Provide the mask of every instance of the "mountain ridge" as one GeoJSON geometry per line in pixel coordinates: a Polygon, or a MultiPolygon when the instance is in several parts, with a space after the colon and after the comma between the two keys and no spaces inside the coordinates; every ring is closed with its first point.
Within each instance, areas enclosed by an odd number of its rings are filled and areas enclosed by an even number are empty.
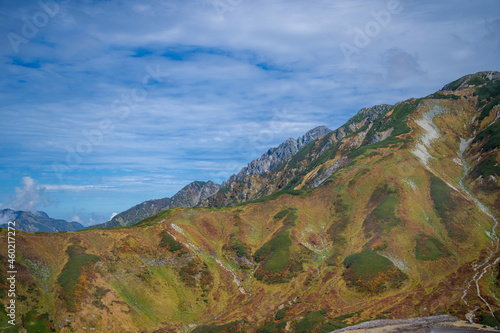
{"type": "MultiPolygon", "coordinates": [[[[245,168],[236,176],[233,175],[227,182],[223,183],[221,189],[214,196],[207,198],[199,206],[210,207],[225,206],[244,202],[250,200],[254,200],[282,189],[294,189],[290,184],[302,170],[298,167],[285,169],[291,165],[295,164],[294,160],[296,157],[301,158],[304,151],[309,149],[307,147],[315,142],[322,147],[314,152],[317,154],[311,159],[316,159],[334,145],[353,132],[365,126],[369,126],[382,115],[388,112],[392,106],[387,104],[382,104],[367,108],[363,108],[359,111],[344,124],[335,130],[323,131],[322,135],[313,140],[309,140],[302,145],[300,150],[286,159],[283,159],[271,169],[265,172],[246,175],[245,168]],[[270,182],[270,177],[275,180],[270,182]]],[[[322,178],[313,183],[318,186],[324,182],[333,173],[335,169],[341,166],[346,160],[339,160],[317,176],[322,178]]],[[[372,138],[373,143],[380,141],[388,136],[393,131],[389,129],[384,133],[380,133],[381,137],[372,138]]],[[[265,153],[262,158],[266,157],[265,153]]]]}
{"type": "Polygon", "coordinates": [[[170,198],[155,199],[146,201],[132,207],[114,216],[111,220],[101,224],[93,225],[87,228],[109,228],[123,226],[129,226],[158,213],[163,210],[176,207],[183,208],[195,207],[200,202],[215,193],[221,186],[209,180],[208,182],[200,181],[194,181],[184,187],[173,196],[170,198]]]}
{"type": "Polygon", "coordinates": [[[246,176],[257,174],[261,174],[270,171],[282,162],[289,159],[308,143],[317,139],[333,131],[325,126],[317,126],[304,134],[303,136],[296,139],[290,137],[277,147],[271,148],[259,158],[253,160],[237,174],[230,176],[229,179],[222,183],[222,187],[226,186],[235,181],[243,178],[246,176]]]}
{"type": "MultiPolygon", "coordinates": [[[[48,232],[71,231],[81,230],[85,227],[81,224],[74,221],[70,222],[60,219],[54,219],[49,217],[45,212],[39,211],[35,212],[21,211],[17,211],[10,209],[0,210],[0,220],[7,222],[7,220],[14,221],[16,222],[15,227],[16,230],[20,230],[28,232],[48,232]]],[[[6,228],[9,226],[5,223],[0,225],[1,228],[6,228]]]]}

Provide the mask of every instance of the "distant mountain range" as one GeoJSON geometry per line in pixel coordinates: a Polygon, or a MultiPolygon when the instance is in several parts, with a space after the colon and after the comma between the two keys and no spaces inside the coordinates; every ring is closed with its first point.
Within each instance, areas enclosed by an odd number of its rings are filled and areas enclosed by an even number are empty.
{"type": "Polygon", "coordinates": [[[108,228],[122,226],[130,226],[163,210],[176,207],[185,208],[193,207],[199,204],[200,202],[213,195],[220,189],[221,186],[211,181],[206,182],[200,181],[194,181],[183,188],[172,197],[146,201],[135,206],[115,216],[109,221],[101,224],[91,226],[88,228],[108,228]]]}
{"type": "Polygon", "coordinates": [[[73,231],[83,229],[83,225],[77,222],[69,222],[65,220],[51,218],[44,212],[40,211],[36,212],[20,211],[16,211],[9,209],[4,209],[0,211],[0,220],[3,224],[0,225],[1,228],[6,228],[9,221],[15,221],[15,229],[30,232],[48,232],[69,231],[73,231]]]}

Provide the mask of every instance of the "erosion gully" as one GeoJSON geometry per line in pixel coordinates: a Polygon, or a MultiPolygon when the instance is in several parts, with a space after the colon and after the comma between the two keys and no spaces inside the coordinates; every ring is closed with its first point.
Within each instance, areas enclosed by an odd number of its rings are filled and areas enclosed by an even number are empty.
{"type": "MultiPolygon", "coordinates": [[[[469,167],[464,157],[464,153],[473,139],[467,140],[461,138],[459,150],[459,156],[462,162],[464,172],[462,177],[459,182],[459,184],[464,193],[487,215],[495,222],[491,233],[487,231],[487,233],[491,240],[491,247],[488,249],[490,253],[488,257],[480,264],[474,267],[475,274],[472,279],[468,281],[468,284],[461,298],[466,305],[470,310],[468,318],[471,322],[478,308],[472,309],[471,305],[467,302],[465,298],[471,289],[475,285],[476,292],[478,297],[486,306],[489,310],[491,314],[495,317],[491,306],[485,298],[481,294],[479,282],[489,269],[500,261],[500,256],[493,260],[494,255],[499,251],[499,240],[496,231],[499,223],[497,218],[492,214],[485,205],[484,205],[469,192],[464,185],[464,180],[468,173],[469,167]]],[[[496,299],[495,295],[492,296],[496,299]]]]}

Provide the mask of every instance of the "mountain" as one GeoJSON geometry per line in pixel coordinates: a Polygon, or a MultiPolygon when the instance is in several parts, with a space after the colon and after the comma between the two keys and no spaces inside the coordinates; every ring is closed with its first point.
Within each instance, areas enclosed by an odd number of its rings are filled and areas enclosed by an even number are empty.
{"type": "Polygon", "coordinates": [[[202,201],[216,193],[221,186],[210,181],[206,182],[198,181],[194,181],[183,188],[171,198],[166,198],[146,201],[131,208],[113,217],[110,221],[100,224],[91,226],[90,228],[108,228],[122,226],[130,226],[144,219],[154,215],[163,210],[176,207],[187,208],[196,206],[202,201]]]}
{"type": "MultiPolygon", "coordinates": [[[[166,198],[146,201],[131,208],[115,216],[109,221],[102,224],[94,225],[88,228],[108,228],[122,226],[129,226],[156,214],[161,211],[166,209],[178,207],[185,208],[194,207],[200,205],[207,205],[207,199],[217,194],[221,186],[210,181],[206,182],[196,181],[187,185],[171,198],[166,198]]],[[[236,175],[232,175],[229,179],[222,183],[222,187],[227,187],[238,180],[244,180],[247,175],[261,174],[273,169],[279,164],[290,159],[294,155],[303,147],[308,143],[325,135],[332,131],[324,126],[318,126],[297,139],[290,138],[276,148],[272,148],[258,159],[252,161],[236,175]]]]}
{"type": "Polygon", "coordinates": [[[45,212],[39,211],[35,213],[24,211],[16,211],[9,209],[4,209],[0,211],[0,221],[5,222],[0,225],[1,228],[8,228],[8,221],[15,221],[15,226],[10,225],[17,230],[20,230],[30,232],[47,232],[70,231],[74,231],[85,228],[84,226],[77,222],[70,222],[63,220],[50,218],[45,212]]]}
{"type": "MultiPolygon", "coordinates": [[[[424,317],[446,315],[439,320],[463,322],[466,318],[490,326],[498,325],[500,285],[498,222],[500,218],[500,83],[497,72],[482,72],[462,78],[431,95],[394,104],[364,109],[339,129],[308,143],[288,160],[261,174],[245,175],[243,179],[270,194],[234,205],[167,209],[128,228],[91,229],[70,233],[40,234],[16,233],[16,287],[21,306],[16,308],[20,327],[49,326],[61,332],[88,330],[105,332],[328,332],[369,320],[424,317]]],[[[224,203],[240,200],[248,189],[238,179],[225,189],[224,203]]],[[[7,289],[7,269],[0,269],[0,291],[7,289]]],[[[7,248],[7,235],[4,229],[0,235],[0,247],[7,248]]],[[[10,300],[3,291],[0,299],[5,305],[10,300]]],[[[0,262],[7,263],[7,255],[3,251],[0,262]]]]}
{"type": "MultiPolygon", "coordinates": [[[[283,189],[293,189],[300,176],[307,171],[298,163],[313,148],[315,155],[311,158],[315,159],[321,155],[322,160],[331,157],[327,154],[322,154],[328,151],[335,155],[336,150],[331,150],[331,146],[337,146],[341,143],[342,139],[363,127],[372,127],[374,123],[380,116],[389,111],[392,106],[384,104],[368,108],[363,108],[343,126],[333,131],[323,126],[318,127],[306,133],[303,137],[296,140],[290,138],[278,147],[270,150],[260,158],[251,162],[236,175],[231,176],[228,181],[224,182],[218,193],[202,202],[201,206],[210,207],[227,206],[257,199],[283,189]]],[[[339,158],[334,164],[321,171],[308,186],[317,187],[329,178],[336,168],[340,167],[345,161],[339,158]]],[[[391,129],[375,134],[371,139],[372,143],[380,141],[390,135],[391,129]]]]}
{"type": "Polygon", "coordinates": [[[308,143],[317,139],[331,132],[331,130],[324,126],[319,126],[310,130],[300,138],[296,139],[290,138],[281,144],[276,148],[272,148],[270,149],[258,159],[252,161],[237,174],[232,176],[221,185],[226,186],[237,180],[244,179],[246,176],[265,173],[273,169],[281,163],[290,159],[301,149],[308,143]]]}

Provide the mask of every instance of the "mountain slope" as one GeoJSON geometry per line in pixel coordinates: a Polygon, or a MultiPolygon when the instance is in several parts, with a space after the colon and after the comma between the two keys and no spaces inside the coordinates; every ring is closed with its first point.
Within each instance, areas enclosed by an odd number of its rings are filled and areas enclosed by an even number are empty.
{"type": "Polygon", "coordinates": [[[221,185],[226,186],[237,180],[243,179],[246,176],[265,173],[275,168],[281,163],[290,159],[308,143],[326,135],[332,131],[324,126],[319,126],[308,131],[301,137],[297,139],[290,138],[275,148],[270,149],[259,158],[252,161],[237,174],[232,176],[221,185]]]}
{"type": "MultiPolygon", "coordinates": [[[[500,306],[496,300],[500,294],[498,237],[500,157],[498,135],[500,83],[489,72],[475,74],[463,80],[455,90],[440,91],[426,97],[365,111],[341,129],[338,140],[334,133],[310,142],[289,160],[264,174],[245,177],[265,177],[272,183],[282,180],[280,190],[257,200],[233,206],[165,210],[131,227],[38,235],[17,234],[18,294],[25,299],[17,314],[27,317],[29,309],[37,315],[47,312],[53,326],[62,332],[76,331],[84,327],[98,331],[191,332],[296,332],[328,332],[369,319],[414,317],[448,313],[465,320],[466,314],[474,314],[476,321],[495,325],[500,306]]],[[[0,283],[6,284],[6,268],[0,271],[0,283]]],[[[0,295],[4,305],[8,300],[6,295],[0,295]]],[[[4,230],[0,242],[7,242],[4,230]]]]}
{"type": "MultiPolygon", "coordinates": [[[[198,205],[206,205],[208,198],[214,196],[220,190],[221,186],[210,181],[206,182],[195,181],[189,184],[171,198],[165,198],[147,201],[137,205],[115,216],[109,221],[102,224],[92,226],[89,228],[108,228],[122,226],[130,226],[163,210],[171,208],[179,207],[183,208],[194,207],[198,205]]],[[[276,148],[272,148],[258,159],[252,161],[236,175],[232,175],[229,179],[222,183],[222,187],[229,186],[238,180],[243,179],[249,175],[261,174],[271,170],[284,161],[287,161],[308,143],[329,133],[331,130],[324,126],[318,126],[297,139],[290,138],[276,148]]]]}
{"type": "MultiPolygon", "coordinates": [[[[364,127],[371,127],[378,118],[389,111],[392,106],[384,104],[361,110],[343,126],[333,131],[323,128],[318,134],[311,136],[307,132],[301,141],[300,150],[296,150],[294,154],[290,154],[273,165],[273,168],[261,169],[251,167],[263,160],[266,161],[272,150],[265,154],[258,160],[253,161],[237,175],[231,177],[228,181],[223,183],[219,192],[201,203],[202,206],[226,206],[256,199],[283,189],[293,189],[293,185],[304,171],[304,163],[310,164],[312,160],[316,160],[321,154],[325,159],[336,153],[331,147],[341,144],[343,138],[364,127]],[[263,172],[249,172],[248,170],[260,170],[263,172]],[[308,161],[301,162],[305,156],[308,161]]],[[[318,177],[314,184],[315,187],[326,181],[336,168],[344,162],[339,159],[337,164],[329,165],[318,177]]],[[[380,133],[381,137],[372,138],[373,141],[385,139],[391,130],[380,133]]],[[[291,139],[290,139],[279,147],[285,146],[291,139]]],[[[317,127],[309,132],[315,131],[317,127]]],[[[294,139],[292,145],[296,144],[294,139]]]]}
{"type": "Polygon", "coordinates": [[[178,192],[171,198],[165,198],[146,201],[131,208],[115,216],[109,221],[102,224],[92,226],[89,228],[108,228],[122,226],[130,226],[144,219],[154,215],[163,210],[177,207],[186,208],[195,206],[202,201],[216,193],[221,186],[210,181],[206,182],[196,181],[187,185],[178,192]]]}
{"type": "MultiPolygon", "coordinates": [[[[85,228],[84,226],[77,222],[70,222],[63,220],[50,218],[46,213],[39,211],[35,213],[23,211],[16,211],[9,209],[4,209],[0,211],[0,221],[9,222],[6,220],[15,221],[15,229],[30,232],[47,232],[70,231],[74,231],[85,228]]],[[[0,225],[3,229],[8,227],[7,223],[0,225]]]]}

